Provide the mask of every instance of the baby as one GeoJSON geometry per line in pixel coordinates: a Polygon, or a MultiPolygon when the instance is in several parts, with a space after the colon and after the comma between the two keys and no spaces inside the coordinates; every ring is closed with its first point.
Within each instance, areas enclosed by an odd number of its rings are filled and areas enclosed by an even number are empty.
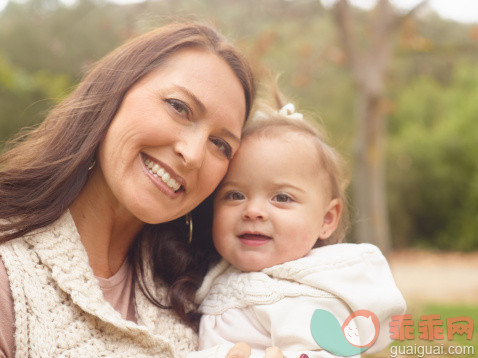
{"type": "Polygon", "coordinates": [[[251,345],[253,357],[263,357],[266,347],[277,346],[282,350],[285,357],[296,358],[305,354],[311,357],[353,356],[366,350],[370,352],[384,349],[389,342],[389,322],[392,316],[405,312],[405,302],[395,284],[386,260],[376,246],[368,244],[342,244],[346,228],[345,182],[342,174],[340,157],[323,139],[320,131],[306,121],[289,103],[279,111],[266,108],[261,110],[244,130],[242,143],[215,195],[214,204],[213,241],[223,260],[210,270],[196,296],[202,315],[199,334],[201,351],[194,353],[190,357],[225,357],[232,344],[243,341],[251,345]]]}

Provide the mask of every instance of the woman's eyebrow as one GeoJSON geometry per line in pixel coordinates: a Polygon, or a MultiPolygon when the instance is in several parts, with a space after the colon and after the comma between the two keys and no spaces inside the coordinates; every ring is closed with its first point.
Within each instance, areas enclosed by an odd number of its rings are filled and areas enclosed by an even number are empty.
{"type": "Polygon", "coordinates": [[[180,85],[175,85],[176,88],[182,92],[192,100],[199,109],[199,111],[203,113],[207,112],[206,106],[189,90],[186,88],[180,85]]]}
{"type": "Polygon", "coordinates": [[[230,131],[228,129],[224,128],[223,127],[222,131],[224,134],[224,135],[229,137],[240,144],[241,143],[241,139],[230,131]]]}
{"type": "MultiPolygon", "coordinates": [[[[192,100],[199,109],[200,113],[206,113],[207,111],[206,107],[191,91],[184,87],[180,85],[175,85],[176,88],[182,92],[192,100]]],[[[240,144],[241,143],[241,139],[230,131],[225,128],[221,130],[224,134],[240,144]]]]}

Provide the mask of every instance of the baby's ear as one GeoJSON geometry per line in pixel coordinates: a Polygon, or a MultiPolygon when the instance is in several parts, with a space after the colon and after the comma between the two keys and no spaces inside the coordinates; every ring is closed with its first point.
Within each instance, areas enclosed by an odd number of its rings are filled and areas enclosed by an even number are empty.
{"type": "Polygon", "coordinates": [[[333,233],[336,229],[339,222],[343,207],[343,203],[340,199],[336,198],[336,199],[331,200],[323,217],[321,230],[319,234],[319,239],[325,240],[329,238],[333,233]]]}

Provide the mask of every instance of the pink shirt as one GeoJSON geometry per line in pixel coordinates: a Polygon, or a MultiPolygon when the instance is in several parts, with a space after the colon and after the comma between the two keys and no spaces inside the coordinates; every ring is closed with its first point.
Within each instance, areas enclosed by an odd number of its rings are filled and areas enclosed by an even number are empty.
{"type": "MultiPolygon", "coordinates": [[[[105,300],[111,304],[113,308],[120,312],[123,318],[135,322],[137,321],[134,303],[134,292],[132,282],[132,273],[130,265],[125,261],[120,268],[114,275],[107,279],[98,277],[99,284],[104,296],[105,300]]],[[[0,358],[13,358],[15,354],[14,336],[15,324],[14,308],[9,281],[3,261],[0,258],[0,358]]]]}

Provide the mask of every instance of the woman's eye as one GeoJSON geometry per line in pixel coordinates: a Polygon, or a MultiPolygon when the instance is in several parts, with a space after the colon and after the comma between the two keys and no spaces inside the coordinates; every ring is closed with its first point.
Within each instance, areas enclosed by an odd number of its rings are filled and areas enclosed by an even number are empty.
{"type": "Polygon", "coordinates": [[[278,194],[273,197],[273,201],[279,202],[282,203],[292,202],[293,200],[289,195],[285,194],[278,194]]]}
{"type": "Polygon", "coordinates": [[[230,145],[225,141],[219,138],[214,138],[214,137],[210,139],[211,141],[217,148],[227,159],[231,159],[232,155],[232,150],[230,145]]]}
{"type": "Polygon", "coordinates": [[[166,100],[171,107],[182,116],[189,117],[191,112],[187,105],[181,101],[173,99],[168,99],[166,100]]]}
{"type": "Polygon", "coordinates": [[[245,198],[245,197],[241,192],[235,191],[230,191],[232,192],[228,192],[225,197],[228,200],[235,200],[233,201],[244,200],[245,198]]]}

